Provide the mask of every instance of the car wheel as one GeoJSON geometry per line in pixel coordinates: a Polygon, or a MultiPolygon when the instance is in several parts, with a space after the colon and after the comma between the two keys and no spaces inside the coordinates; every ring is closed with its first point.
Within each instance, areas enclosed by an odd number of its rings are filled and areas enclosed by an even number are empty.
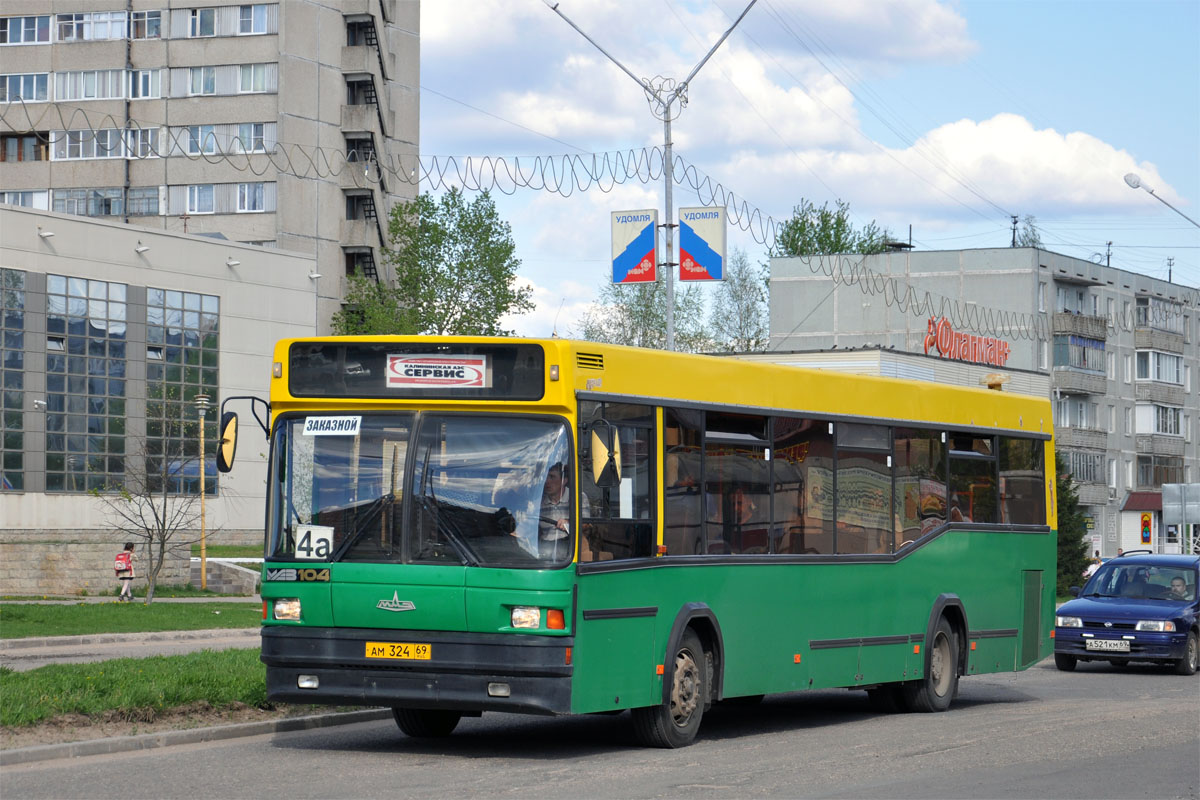
{"type": "Polygon", "coordinates": [[[1177,674],[1184,675],[1191,675],[1196,673],[1198,666],[1198,659],[1200,659],[1200,642],[1195,631],[1189,633],[1184,657],[1175,662],[1175,670],[1177,674]]]}
{"type": "Polygon", "coordinates": [[[1055,653],[1054,656],[1055,665],[1059,671],[1074,671],[1077,665],[1078,659],[1074,656],[1062,653],[1055,653]]]}

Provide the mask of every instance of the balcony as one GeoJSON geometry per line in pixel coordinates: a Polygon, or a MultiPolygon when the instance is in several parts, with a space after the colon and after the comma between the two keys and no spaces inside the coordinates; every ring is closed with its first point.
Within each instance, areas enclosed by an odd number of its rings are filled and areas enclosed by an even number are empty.
{"type": "Polygon", "coordinates": [[[1109,501],[1109,488],[1103,484],[1090,484],[1077,483],[1076,486],[1078,499],[1080,506],[1105,506],[1109,501]]]}
{"type": "Polygon", "coordinates": [[[1185,394],[1183,386],[1172,384],[1143,380],[1135,382],[1135,400],[1143,402],[1149,402],[1172,406],[1184,406],[1185,394]]]}
{"type": "Polygon", "coordinates": [[[1052,384],[1064,394],[1106,395],[1107,391],[1107,379],[1103,373],[1086,372],[1068,367],[1055,367],[1052,373],[1052,384]]]}
{"type": "Polygon", "coordinates": [[[1180,456],[1184,454],[1185,445],[1183,437],[1159,434],[1138,434],[1135,438],[1135,446],[1137,454],[1167,456],[1180,456]]]}
{"type": "Polygon", "coordinates": [[[1053,316],[1053,334],[1076,335],[1102,341],[1106,339],[1107,321],[1104,317],[1080,314],[1069,312],[1056,312],[1053,316]]]}
{"type": "Polygon", "coordinates": [[[1140,350],[1149,349],[1178,354],[1182,354],[1184,350],[1184,337],[1180,334],[1160,330],[1148,327],[1136,327],[1135,332],[1135,348],[1140,350]]]}
{"type": "Polygon", "coordinates": [[[1068,427],[1064,428],[1055,426],[1056,447],[1075,449],[1102,450],[1107,450],[1107,431],[1103,430],[1068,427]]]}
{"type": "Polygon", "coordinates": [[[374,219],[349,219],[341,221],[340,241],[342,245],[371,247],[377,248],[381,245],[378,221],[374,219]]]}

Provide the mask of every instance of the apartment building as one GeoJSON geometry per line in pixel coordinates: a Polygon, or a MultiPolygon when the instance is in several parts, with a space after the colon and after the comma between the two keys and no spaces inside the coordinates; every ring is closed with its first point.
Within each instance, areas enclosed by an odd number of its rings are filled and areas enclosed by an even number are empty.
{"type": "Polygon", "coordinates": [[[183,233],[219,236],[237,242],[308,254],[316,259],[318,318],[326,321],[339,307],[348,274],[389,281],[380,256],[390,207],[415,195],[414,169],[418,152],[419,8],[418,0],[287,0],[273,3],[185,2],[174,0],[6,0],[0,8],[0,202],[183,233]]]}
{"type": "Polygon", "coordinates": [[[839,271],[839,281],[832,281],[814,259],[776,258],[771,260],[770,303],[770,349],[773,359],[828,368],[862,369],[883,364],[894,375],[977,385],[983,373],[1005,373],[1013,379],[1005,390],[1038,391],[1040,375],[1053,403],[1056,444],[1077,484],[1093,547],[1105,556],[1140,547],[1169,552],[1200,551],[1200,524],[1185,532],[1162,522],[1162,484],[1200,482],[1200,335],[1200,292],[1195,288],[1035,248],[1000,248],[953,251],[889,252],[875,256],[825,256],[824,268],[839,271]],[[860,263],[875,277],[846,280],[860,263]]]}

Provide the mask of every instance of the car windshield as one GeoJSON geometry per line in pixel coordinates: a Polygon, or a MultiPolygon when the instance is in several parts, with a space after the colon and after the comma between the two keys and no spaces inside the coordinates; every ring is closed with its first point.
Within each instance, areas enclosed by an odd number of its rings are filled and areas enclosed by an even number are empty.
{"type": "Polygon", "coordinates": [[[1160,566],[1134,562],[1110,562],[1100,567],[1084,588],[1082,596],[1117,597],[1190,601],[1196,597],[1196,570],[1183,567],[1160,566]]]}
{"type": "Polygon", "coordinates": [[[541,517],[549,477],[561,488],[558,508],[571,508],[570,433],[562,420],[513,416],[394,414],[296,416],[279,421],[274,435],[270,475],[267,557],[291,560],[462,564],[471,566],[541,568],[566,565],[573,557],[573,536],[548,534],[541,517]]]}

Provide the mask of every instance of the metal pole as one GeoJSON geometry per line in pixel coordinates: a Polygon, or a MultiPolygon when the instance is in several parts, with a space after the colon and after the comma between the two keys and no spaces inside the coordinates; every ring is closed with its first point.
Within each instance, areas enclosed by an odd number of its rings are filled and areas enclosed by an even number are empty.
{"type": "Polygon", "coordinates": [[[201,590],[207,590],[206,539],[206,511],[205,507],[206,479],[205,429],[206,414],[210,400],[206,394],[198,394],[194,399],[198,412],[200,425],[199,436],[200,453],[199,451],[200,479],[199,485],[200,491],[200,549],[201,571],[201,590]]]}
{"type": "Polygon", "coordinates": [[[671,120],[669,114],[664,117],[664,147],[665,215],[664,219],[666,254],[664,275],[666,283],[666,350],[675,351],[673,270],[675,265],[673,256],[674,244],[673,201],[673,157],[671,131],[671,120]]]}

